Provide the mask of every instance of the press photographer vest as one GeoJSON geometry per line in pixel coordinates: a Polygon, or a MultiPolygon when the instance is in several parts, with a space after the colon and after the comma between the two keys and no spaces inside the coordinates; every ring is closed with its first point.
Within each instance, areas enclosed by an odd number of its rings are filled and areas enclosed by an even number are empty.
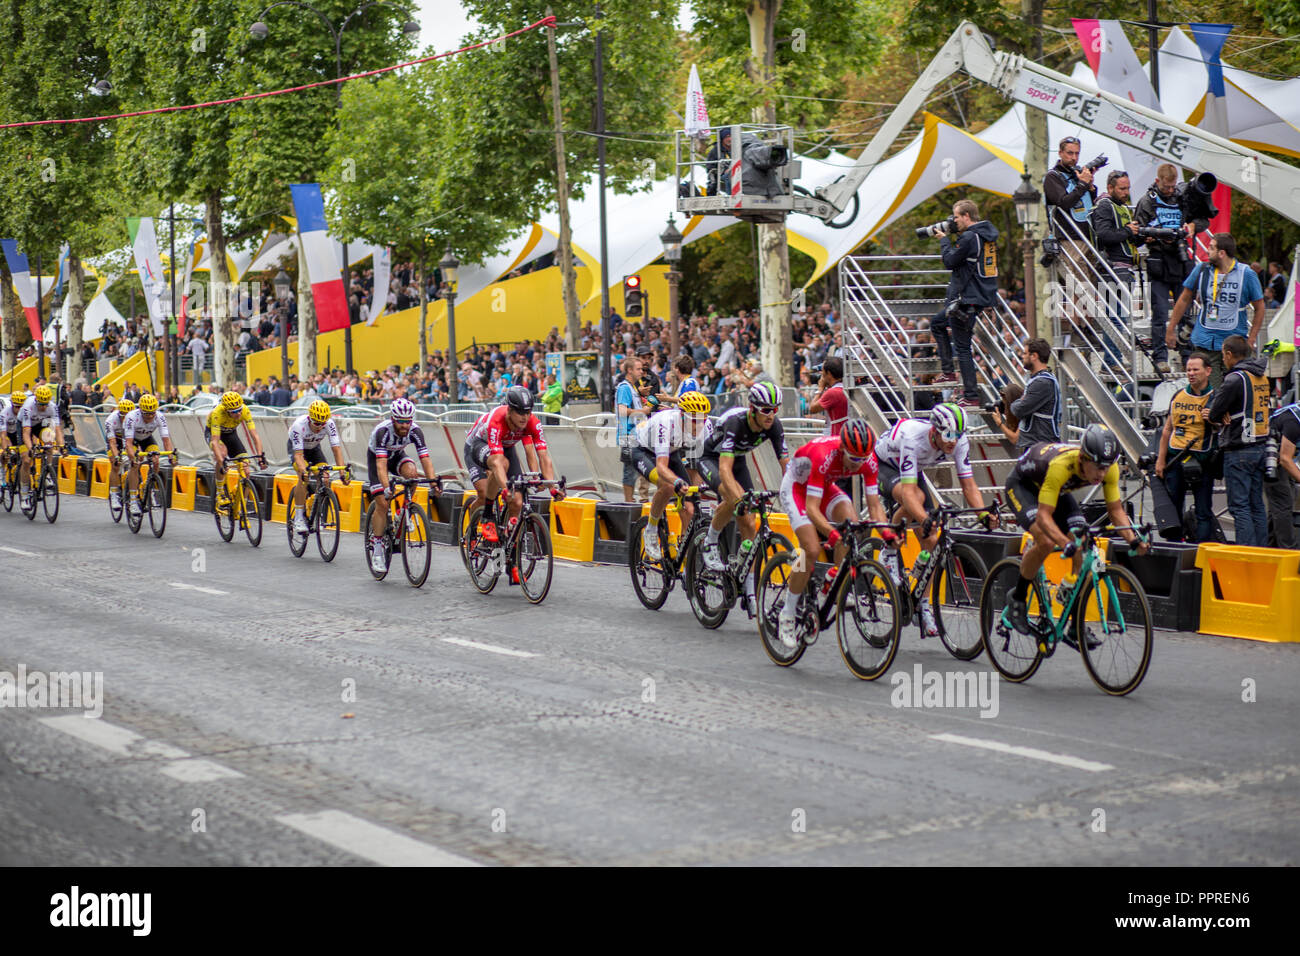
{"type": "Polygon", "coordinates": [[[1270,428],[1269,387],[1267,376],[1249,373],[1240,369],[1235,369],[1228,373],[1242,376],[1244,388],[1243,404],[1241,410],[1230,415],[1230,422],[1241,426],[1240,444],[1251,444],[1266,437],[1270,428]]]}
{"type": "Polygon", "coordinates": [[[1176,195],[1167,200],[1157,190],[1153,190],[1153,195],[1156,223],[1161,228],[1180,230],[1184,223],[1182,210],[1176,195]]]}
{"type": "Polygon", "coordinates": [[[1053,388],[1054,398],[1050,411],[1037,411],[1030,414],[1031,430],[1035,434],[1050,434],[1053,441],[1059,440],[1061,417],[1061,394],[1059,382],[1048,369],[1043,369],[1031,376],[1026,385],[1037,379],[1044,378],[1050,382],[1053,388]]]}
{"type": "MultiPolygon", "coordinates": [[[[1094,202],[1090,191],[1085,191],[1082,198],[1069,212],[1074,221],[1082,227],[1087,226],[1094,202]]],[[[1054,168],[1050,171],[1055,173],[1065,180],[1068,187],[1067,191],[1071,192],[1080,187],[1081,183],[1074,174],[1066,174],[1058,168],[1054,168]]],[[[1086,236],[1090,231],[1086,228],[1079,230],[1086,236]]]]}
{"type": "Polygon", "coordinates": [[[1169,443],[1170,448],[1176,450],[1204,451],[1209,449],[1209,430],[1203,416],[1203,411],[1208,407],[1213,391],[1209,388],[1201,395],[1192,394],[1189,387],[1181,390],[1173,397],[1170,408],[1170,420],[1172,424],[1172,431],[1169,443]]]}
{"type": "Polygon", "coordinates": [[[1207,263],[1202,263],[1198,284],[1198,289],[1203,307],[1196,323],[1209,331],[1219,332],[1236,330],[1239,326],[1241,311],[1248,303],[1244,301],[1248,266],[1238,261],[1227,273],[1219,273],[1217,269],[1207,263]]]}

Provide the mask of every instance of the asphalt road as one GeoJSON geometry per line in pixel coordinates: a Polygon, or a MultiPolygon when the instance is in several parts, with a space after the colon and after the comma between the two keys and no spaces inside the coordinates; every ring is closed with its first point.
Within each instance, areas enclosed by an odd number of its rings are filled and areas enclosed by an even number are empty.
{"type": "Polygon", "coordinates": [[[860,683],[843,667],[830,632],[791,670],[772,666],[740,610],[716,632],[700,629],[679,590],[657,614],[640,608],[623,567],[557,564],[550,596],[536,608],[503,584],[487,597],[473,590],[453,548],[436,546],[429,582],[416,591],[396,571],[382,584],[369,578],[357,535],[345,535],[335,563],[289,555],[282,525],[268,525],[261,548],[220,542],[209,516],[173,512],[163,541],[110,524],[104,502],[65,497],[57,525],[0,512],[0,672],[102,672],[102,718],[37,705],[40,699],[0,696],[0,865],[716,864],[828,864],[1275,865],[1300,863],[1300,648],[1160,631],[1146,683],[1127,699],[1104,697],[1071,653],[1057,654],[1027,685],[1000,684],[987,662],[960,663],[910,630],[887,679],[860,683]],[[981,707],[897,707],[919,666],[920,673],[975,672],[990,695],[981,707]]]}

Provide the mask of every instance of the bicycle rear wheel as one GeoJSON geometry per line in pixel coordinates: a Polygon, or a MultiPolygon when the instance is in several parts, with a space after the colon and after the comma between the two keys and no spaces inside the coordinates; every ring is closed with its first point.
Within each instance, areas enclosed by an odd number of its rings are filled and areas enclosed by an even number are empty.
{"type": "Polygon", "coordinates": [[[553,572],[553,556],[551,551],[548,527],[538,514],[528,514],[517,534],[514,561],[521,588],[527,600],[533,604],[540,604],[548,594],[553,572]]]}
{"type": "Polygon", "coordinates": [[[940,639],[949,652],[957,659],[967,661],[977,658],[983,649],[979,607],[983,584],[987,574],[987,567],[977,552],[970,545],[954,544],[948,551],[944,562],[936,571],[931,584],[931,604],[939,630],[940,639]]]}
{"type": "Polygon", "coordinates": [[[468,570],[469,564],[469,547],[471,542],[477,535],[480,522],[484,508],[482,503],[471,507],[468,511],[463,513],[458,543],[461,560],[468,570]]]}
{"type": "Polygon", "coordinates": [[[330,488],[317,495],[315,506],[315,525],[318,549],[324,562],[332,562],[337,552],[340,533],[340,518],[339,503],[336,495],[330,488]]]}
{"type": "Polygon", "coordinates": [[[850,568],[850,580],[841,586],[837,607],[836,622],[837,639],[842,658],[852,674],[861,680],[874,680],[886,673],[893,661],[901,641],[902,618],[898,611],[898,594],[887,569],[876,561],[867,559],[850,568]]]}
{"type": "MultiPolygon", "coordinates": [[[[1021,634],[1003,619],[1003,612],[1008,607],[1020,576],[1020,558],[1008,557],[996,563],[987,576],[980,598],[980,617],[982,638],[992,664],[1005,679],[1011,682],[1027,681],[1037,670],[1043,659],[1037,636],[1021,634]]],[[[1028,600],[1028,615],[1031,625],[1046,626],[1046,619],[1035,587],[1031,588],[1028,600]]]]}
{"type": "Polygon", "coordinates": [[[237,492],[243,501],[241,523],[251,546],[256,547],[260,545],[263,529],[260,502],[256,489],[251,479],[245,477],[240,480],[237,492]]]}
{"type": "MultiPolygon", "coordinates": [[[[789,579],[798,557],[793,551],[776,553],[765,565],[758,585],[758,628],[762,645],[766,654],[773,663],[783,667],[791,666],[801,658],[807,647],[802,634],[795,649],[787,648],[780,638],[779,615],[788,591],[789,579]]],[[[801,632],[806,628],[807,621],[801,623],[801,632]]],[[[810,578],[808,588],[814,587],[810,578]]],[[[808,596],[805,590],[805,602],[808,596]]]]}
{"type": "MultiPolygon", "coordinates": [[[[724,622],[735,599],[735,583],[729,571],[715,571],[708,569],[704,562],[701,548],[702,540],[705,531],[697,531],[696,539],[687,549],[684,570],[684,585],[692,611],[701,625],[709,629],[716,629],[724,622]]],[[[721,552],[722,539],[718,539],[721,552]]],[[[724,563],[729,556],[723,555],[724,563]]]]}
{"type": "Polygon", "coordinates": [[[235,529],[234,511],[236,506],[224,477],[219,486],[215,489],[213,501],[213,516],[220,535],[224,541],[229,542],[233,540],[235,529]]]}
{"type": "Polygon", "coordinates": [[[142,497],[142,505],[148,513],[151,529],[155,538],[161,538],[165,530],[167,518],[167,511],[166,500],[163,490],[162,479],[156,475],[150,475],[145,487],[142,497]]]}
{"type": "Polygon", "coordinates": [[[421,587],[427,578],[431,560],[430,531],[427,515],[421,506],[414,502],[409,502],[402,532],[402,561],[408,581],[414,587],[421,587]]]}
{"type": "Polygon", "coordinates": [[[5,486],[0,489],[0,502],[7,513],[12,510],[18,479],[18,469],[6,461],[0,467],[4,467],[5,486]]]}
{"type": "Polygon", "coordinates": [[[1123,696],[1138,688],[1149,667],[1153,644],[1153,634],[1149,604],[1143,588],[1131,571],[1121,566],[1111,566],[1099,577],[1096,586],[1090,580],[1083,584],[1073,621],[1077,640],[1089,675],[1101,690],[1112,696],[1123,696]],[[1097,621],[1087,620],[1095,612],[1097,621]],[[1090,649],[1089,644],[1094,642],[1099,645],[1090,649]]]}
{"type": "Polygon", "coordinates": [[[57,520],[59,509],[59,491],[54,468],[44,469],[41,481],[43,486],[42,505],[47,522],[52,524],[57,520]]]}
{"type": "MultiPolygon", "coordinates": [[[[634,592],[642,605],[648,609],[655,610],[662,608],[672,587],[673,576],[666,553],[660,562],[652,562],[646,557],[643,544],[643,535],[648,523],[648,517],[643,516],[633,524],[629,534],[628,547],[628,564],[634,592]]],[[[664,522],[660,526],[661,547],[666,549],[664,522]]]]}

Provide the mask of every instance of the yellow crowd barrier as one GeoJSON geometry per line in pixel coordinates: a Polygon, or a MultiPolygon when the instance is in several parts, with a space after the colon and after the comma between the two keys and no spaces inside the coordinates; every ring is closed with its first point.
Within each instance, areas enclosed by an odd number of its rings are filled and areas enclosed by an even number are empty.
{"type": "Polygon", "coordinates": [[[298,480],[296,472],[275,475],[272,485],[272,496],[270,512],[270,520],[274,523],[284,523],[287,519],[287,509],[298,480]]]}
{"type": "Polygon", "coordinates": [[[195,501],[197,482],[197,469],[193,466],[175,466],[172,471],[172,491],[171,506],[173,510],[193,511],[195,507],[195,501]]]}
{"type": "Polygon", "coordinates": [[[364,482],[354,478],[349,484],[345,486],[339,478],[332,481],[331,486],[339,502],[339,514],[340,530],[359,533],[366,504],[366,500],[363,490],[364,482]]]}
{"type": "Polygon", "coordinates": [[[96,457],[92,463],[91,478],[89,488],[89,496],[93,498],[108,499],[109,493],[110,461],[105,457],[96,457]]]}
{"type": "Polygon", "coordinates": [[[550,531],[552,542],[552,552],[556,558],[579,561],[592,561],[596,534],[596,500],[581,498],[568,498],[550,504],[550,531]]]}
{"type": "Polygon", "coordinates": [[[61,495],[76,495],[77,470],[79,458],[75,456],[63,456],[59,458],[58,473],[58,488],[61,495]]]}
{"type": "Polygon", "coordinates": [[[1300,551],[1209,543],[1200,545],[1196,558],[1196,566],[1202,569],[1200,633],[1273,642],[1300,642],[1300,551]]]}

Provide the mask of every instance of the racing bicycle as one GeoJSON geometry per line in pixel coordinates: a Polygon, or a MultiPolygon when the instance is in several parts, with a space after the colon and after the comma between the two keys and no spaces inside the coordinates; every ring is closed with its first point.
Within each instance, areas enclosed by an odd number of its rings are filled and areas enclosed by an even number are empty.
{"type": "Polygon", "coordinates": [[[480,593],[490,594],[502,573],[507,573],[509,585],[518,585],[528,602],[539,605],[549,593],[553,570],[553,557],[548,525],[541,515],[533,510],[529,494],[533,490],[553,487],[565,491],[566,477],[548,481],[536,473],[524,473],[514,479],[509,479],[505,491],[496,498],[497,514],[505,514],[504,498],[512,497],[517,490],[524,492],[517,520],[498,523],[499,540],[495,542],[484,541],[480,529],[484,506],[475,506],[467,516],[462,547],[471,582],[480,593]]]}
{"type": "MultiPolygon", "coordinates": [[[[138,484],[139,509],[133,513],[133,509],[125,507],[128,528],[134,533],[138,533],[147,514],[153,536],[161,538],[165,530],[167,515],[167,491],[159,469],[163,453],[159,451],[136,451],[135,466],[148,462],[148,475],[138,484]]],[[[177,451],[165,453],[173,467],[178,459],[177,451]]]]}
{"type": "Polygon", "coordinates": [[[701,624],[711,629],[722,625],[738,598],[751,619],[758,615],[758,609],[753,606],[745,585],[746,579],[752,575],[756,597],[761,572],[768,559],[783,551],[791,551],[793,546],[788,537],[771,529],[768,519],[771,502],[780,495],[778,491],[748,491],[740,498],[734,512],[739,517],[751,512],[757,516],[758,526],[755,537],[749,548],[744,547],[745,542],[738,543],[736,554],[727,554],[724,540],[719,538],[719,551],[724,563],[723,571],[711,571],[705,564],[699,546],[690,548],[685,556],[684,584],[693,612],[701,624]]]}
{"type": "Polygon", "coordinates": [[[233,539],[236,527],[243,529],[252,547],[259,547],[262,535],[261,499],[251,478],[253,460],[265,461],[264,457],[245,452],[226,459],[227,466],[217,489],[213,505],[213,517],[223,541],[229,542],[233,539]]]}
{"type": "Polygon", "coordinates": [[[313,464],[308,467],[308,474],[306,478],[307,494],[304,505],[304,516],[309,530],[301,533],[295,530],[296,502],[291,494],[286,513],[286,524],[289,547],[292,554],[297,557],[302,557],[306,550],[308,537],[315,535],[321,557],[327,563],[333,560],[337,552],[340,529],[340,506],[337,496],[331,487],[332,471],[351,476],[350,467],[340,468],[327,464],[313,464]]]}
{"type": "Polygon", "coordinates": [[[423,507],[414,500],[415,489],[421,485],[430,486],[435,492],[441,489],[441,478],[412,478],[390,474],[387,502],[382,494],[373,497],[367,510],[362,531],[367,568],[377,580],[383,580],[391,567],[392,556],[400,551],[405,574],[412,587],[421,587],[427,579],[431,560],[431,540],[429,519],[423,507]],[[375,571],[372,561],[373,547],[370,531],[373,516],[379,506],[388,508],[388,519],[380,545],[385,552],[384,571],[375,571]]]}

